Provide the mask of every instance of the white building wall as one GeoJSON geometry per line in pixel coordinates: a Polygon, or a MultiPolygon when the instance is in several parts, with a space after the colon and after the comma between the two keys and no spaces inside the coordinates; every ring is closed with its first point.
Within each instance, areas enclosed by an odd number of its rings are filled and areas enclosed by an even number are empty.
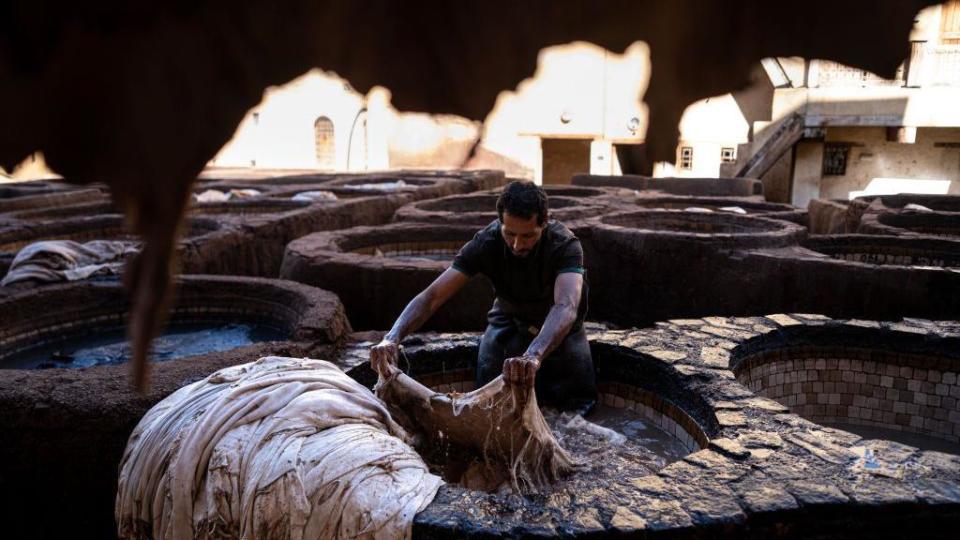
{"type": "MultiPolygon", "coordinates": [[[[335,170],[348,170],[348,149],[354,152],[349,161],[351,170],[363,170],[367,168],[366,155],[372,155],[371,148],[363,148],[365,134],[361,115],[354,130],[354,145],[350,144],[351,130],[364,104],[364,97],[352,89],[342,80],[315,69],[281,87],[271,87],[265,91],[263,101],[246,115],[231,140],[212,161],[211,165],[222,167],[303,168],[317,168],[321,166],[316,155],[314,124],[318,117],[325,116],[333,122],[335,141],[335,170]]],[[[373,132],[376,128],[367,117],[367,130],[373,132]]],[[[386,159],[374,154],[373,161],[383,163],[386,159]]],[[[383,151],[374,145],[373,151],[383,151]]]]}

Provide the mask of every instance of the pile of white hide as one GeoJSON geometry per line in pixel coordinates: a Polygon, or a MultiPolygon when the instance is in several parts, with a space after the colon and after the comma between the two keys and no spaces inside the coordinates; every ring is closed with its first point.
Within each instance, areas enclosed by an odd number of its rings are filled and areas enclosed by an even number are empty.
{"type": "Polygon", "coordinates": [[[238,538],[409,538],[414,515],[431,502],[442,482],[407,443],[406,431],[393,421],[382,403],[372,393],[329,362],[317,360],[267,357],[251,363],[224,369],[173,393],[148,412],[132,433],[121,464],[116,511],[119,537],[166,539],[223,537],[238,538]]]}

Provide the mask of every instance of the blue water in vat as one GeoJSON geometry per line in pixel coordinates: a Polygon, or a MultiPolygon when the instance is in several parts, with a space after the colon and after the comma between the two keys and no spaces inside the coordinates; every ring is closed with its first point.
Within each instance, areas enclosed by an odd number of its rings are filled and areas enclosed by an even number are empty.
{"type": "MultiPolygon", "coordinates": [[[[132,358],[132,351],[123,327],[100,330],[54,342],[50,342],[18,352],[2,360],[0,368],[11,369],[78,368],[105,365],[123,364],[132,358]]],[[[193,325],[172,325],[154,341],[151,356],[152,361],[163,361],[214,352],[224,351],[261,342],[282,340],[287,338],[286,333],[267,326],[241,324],[193,325]]]]}

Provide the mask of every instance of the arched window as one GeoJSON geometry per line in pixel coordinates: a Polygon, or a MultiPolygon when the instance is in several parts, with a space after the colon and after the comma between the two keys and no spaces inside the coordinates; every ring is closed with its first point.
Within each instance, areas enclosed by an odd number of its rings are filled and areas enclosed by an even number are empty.
{"type": "Polygon", "coordinates": [[[316,119],[314,126],[315,134],[315,151],[318,164],[321,168],[334,168],[336,156],[335,151],[334,126],[331,120],[327,116],[322,116],[316,119]]]}

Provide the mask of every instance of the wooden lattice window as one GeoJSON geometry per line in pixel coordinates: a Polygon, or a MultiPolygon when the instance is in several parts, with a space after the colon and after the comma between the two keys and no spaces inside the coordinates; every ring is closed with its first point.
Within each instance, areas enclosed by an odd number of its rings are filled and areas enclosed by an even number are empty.
{"type": "Polygon", "coordinates": [[[960,0],[952,0],[941,5],[941,13],[940,40],[942,44],[960,44],[960,0]]]}
{"type": "Polygon", "coordinates": [[[332,168],[335,164],[335,149],[334,126],[331,120],[327,116],[322,116],[316,119],[314,126],[315,130],[315,148],[316,158],[319,166],[325,168],[332,168]]]}
{"type": "Polygon", "coordinates": [[[826,143],[824,147],[822,169],[822,175],[826,176],[830,175],[835,176],[841,176],[845,175],[850,145],[842,143],[826,143]]]}

